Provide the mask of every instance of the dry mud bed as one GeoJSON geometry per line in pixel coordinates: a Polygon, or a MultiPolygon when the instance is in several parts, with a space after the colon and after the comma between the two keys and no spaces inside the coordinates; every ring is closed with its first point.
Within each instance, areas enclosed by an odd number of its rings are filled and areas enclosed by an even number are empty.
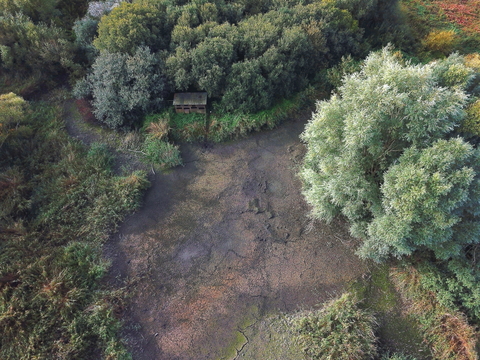
{"type": "MultiPolygon", "coordinates": [[[[268,342],[268,324],[275,315],[313,306],[339,294],[347,282],[366,272],[365,266],[353,253],[354,242],[340,222],[330,224],[312,223],[308,216],[309,209],[300,192],[300,181],[296,174],[305,150],[298,137],[305,125],[304,119],[285,123],[276,130],[254,134],[246,139],[205,148],[199,145],[183,147],[185,165],[165,174],[157,174],[141,209],[125,221],[108,246],[113,265],[113,276],[130,279],[134,295],[127,316],[139,327],[126,335],[135,359],[188,360],[248,358],[266,359],[265,354],[260,355],[258,342],[268,342]]],[[[282,360],[288,360],[284,350],[282,360]]]]}

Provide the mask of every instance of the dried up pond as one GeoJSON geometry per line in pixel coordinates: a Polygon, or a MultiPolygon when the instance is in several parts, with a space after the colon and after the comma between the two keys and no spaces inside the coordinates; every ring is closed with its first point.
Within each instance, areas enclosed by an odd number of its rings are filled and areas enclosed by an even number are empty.
{"type": "Polygon", "coordinates": [[[306,121],[298,120],[287,123],[272,131],[255,134],[246,139],[207,148],[195,144],[182,149],[186,165],[165,174],[157,174],[141,209],[126,220],[107,246],[113,265],[113,275],[130,281],[133,298],[127,313],[140,329],[130,331],[127,336],[135,359],[194,360],[243,358],[264,360],[281,354],[283,360],[290,359],[287,344],[276,346],[274,350],[262,351],[268,344],[271,334],[267,336],[269,322],[275,314],[291,312],[320,303],[338,294],[347,282],[366,272],[365,266],[353,253],[353,240],[340,222],[327,225],[319,223],[312,224],[308,216],[309,209],[300,192],[300,181],[296,174],[305,149],[298,139],[306,121]]]}

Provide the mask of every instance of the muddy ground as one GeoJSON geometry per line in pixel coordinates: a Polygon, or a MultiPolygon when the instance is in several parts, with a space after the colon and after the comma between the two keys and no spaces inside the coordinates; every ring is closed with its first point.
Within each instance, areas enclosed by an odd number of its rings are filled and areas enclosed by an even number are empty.
{"type": "Polygon", "coordinates": [[[296,359],[289,348],[288,339],[267,350],[272,335],[268,328],[277,314],[290,313],[319,304],[341,293],[346,283],[366,273],[366,266],[353,254],[355,242],[348,234],[343,223],[337,222],[328,225],[313,222],[308,218],[309,208],[300,192],[300,181],[296,175],[305,150],[298,137],[305,125],[306,119],[287,122],[276,129],[255,134],[245,139],[211,146],[191,145],[181,147],[185,164],[165,174],[156,174],[141,209],[125,221],[107,246],[107,255],[112,261],[112,276],[126,282],[134,297],[127,311],[130,327],[126,337],[135,359],[183,360],[244,359],[296,359]]]}

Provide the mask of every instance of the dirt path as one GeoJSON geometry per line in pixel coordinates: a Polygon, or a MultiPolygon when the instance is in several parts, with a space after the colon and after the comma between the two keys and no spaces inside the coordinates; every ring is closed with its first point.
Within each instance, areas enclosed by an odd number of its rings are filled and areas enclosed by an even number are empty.
{"type": "Polygon", "coordinates": [[[130,309],[132,319],[140,325],[140,330],[130,331],[128,336],[135,359],[187,360],[228,359],[244,355],[252,345],[243,330],[279,312],[288,312],[320,303],[341,291],[345,283],[366,271],[365,267],[352,252],[353,240],[348,235],[343,224],[312,224],[307,216],[309,210],[300,192],[300,182],[295,173],[305,150],[297,138],[304,126],[304,120],[285,124],[273,131],[254,134],[249,138],[205,149],[200,146],[187,146],[182,149],[186,165],[165,174],[157,174],[141,209],[126,220],[106,248],[113,263],[113,276],[128,277],[135,292],[130,309]]]}

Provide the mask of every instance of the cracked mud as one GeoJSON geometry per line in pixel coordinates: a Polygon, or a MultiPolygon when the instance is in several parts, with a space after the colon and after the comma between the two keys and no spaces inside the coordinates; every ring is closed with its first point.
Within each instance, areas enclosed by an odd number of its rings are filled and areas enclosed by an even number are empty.
{"type": "MultiPolygon", "coordinates": [[[[365,267],[353,253],[355,244],[340,221],[328,225],[318,222],[313,223],[308,217],[309,208],[302,196],[297,171],[305,150],[298,137],[306,121],[298,120],[283,125],[273,131],[258,133],[246,139],[207,148],[195,144],[182,148],[186,165],[165,174],[157,174],[141,209],[126,220],[109,244],[107,253],[112,259],[112,277],[129,278],[133,295],[129,311],[131,322],[139,324],[139,330],[132,330],[126,335],[135,359],[186,360],[236,359],[248,354],[249,359],[257,358],[251,350],[269,339],[259,335],[269,317],[317,305],[341,292],[345,284],[365,272],[365,267]]],[[[267,358],[260,351],[255,351],[262,360],[267,358]]]]}

